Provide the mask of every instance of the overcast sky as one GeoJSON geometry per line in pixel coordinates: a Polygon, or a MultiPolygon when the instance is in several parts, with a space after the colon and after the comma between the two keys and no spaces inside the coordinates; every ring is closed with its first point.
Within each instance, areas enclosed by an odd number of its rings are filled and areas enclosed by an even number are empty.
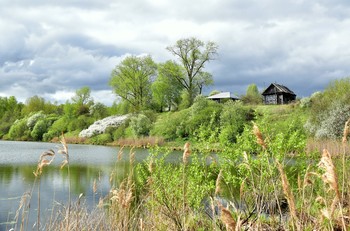
{"type": "Polygon", "coordinates": [[[178,39],[194,37],[204,41],[213,41],[219,45],[218,58],[206,65],[206,71],[211,72],[214,78],[214,85],[205,89],[205,94],[215,89],[222,91],[230,91],[239,95],[244,94],[248,85],[255,82],[260,91],[273,82],[285,85],[295,92],[299,97],[308,96],[314,91],[323,90],[330,81],[349,76],[350,66],[350,0],[210,0],[117,0],[113,1],[87,0],[0,0],[0,96],[14,96],[23,103],[27,97],[38,95],[48,100],[62,102],[71,98],[76,89],[86,86],[90,87],[95,101],[111,104],[116,98],[108,84],[111,71],[127,55],[150,54],[157,63],[175,58],[164,48],[174,44],[178,39]]]}

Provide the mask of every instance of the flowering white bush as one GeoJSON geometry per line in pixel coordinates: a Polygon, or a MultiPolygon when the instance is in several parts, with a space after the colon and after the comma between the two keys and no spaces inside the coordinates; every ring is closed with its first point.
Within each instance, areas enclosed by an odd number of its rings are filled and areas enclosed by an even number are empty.
{"type": "Polygon", "coordinates": [[[31,130],[33,129],[36,123],[40,120],[45,118],[47,116],[41,111],[38,112],[29,117],[27,121],[27,127],[31,130]]]}
{"type": "Polygon", "coordinates": [[[325,138],[335,139],[341,137],[343,133],[344,124],[350,117],[350,105],[345,105],[339,102],[335,102],[330,109],[331,110],[326,111],[322,114],[320,114],[318,119],[319,123],[313,123],[309,120],[305,125],[305,127],[310,133],[315,135],[315,137],[320,139],[325,138]]]}

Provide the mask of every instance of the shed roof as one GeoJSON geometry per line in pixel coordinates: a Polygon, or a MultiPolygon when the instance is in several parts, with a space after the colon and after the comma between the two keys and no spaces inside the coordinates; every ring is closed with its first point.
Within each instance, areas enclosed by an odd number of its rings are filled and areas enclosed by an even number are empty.
{"type": "Polygon", "coordinates": [[[275,83],[273,83],[267,88],[266,88],[262,94],[263,95],[271,94],[271,92],[269,90],[274,87],[275,87],[277,91],[274,93],[286,93],[294,95],[297,95],[287,87],[283,85],[275,83]]]}
{"type": "Polygon", "coordinates": [[[223,92],[216,94],[208,97],[208,99],[239,99],[239,97],[234,94],[230,92],[223,92]]]}

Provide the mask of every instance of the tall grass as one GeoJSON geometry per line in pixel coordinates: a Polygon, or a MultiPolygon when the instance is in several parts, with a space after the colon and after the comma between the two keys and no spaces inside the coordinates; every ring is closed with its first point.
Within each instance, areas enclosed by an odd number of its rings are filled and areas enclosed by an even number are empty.
{"type": "MultiPolygon", "coordinates": [[[[72,202],[69,194],[67,207],[53,208],[55,212],[49,221],[41,219],[38,211],[37,229],[56,230],[214,230],[348,230],[350,223],[350,209],[349,205],[350,185],[347,180],[349,169],[346,150],[350,119],[344,129],[342,157],[324,149],[314,160],[303,158],[306,162],[290,164],[285,153],[271,141],[268,135],[262,133],[257,123],[251,127],[251,133],[244,142],[247,152],[237,152],[233,149],[227,149],[225,158],[209,162],[205,160],[214,158],[200,157],[198,152],[191,152],[189,143],[185,143],[183,155],[179,157],[179,164],[167,163],[163,149],[155,148],[143,163],[135,164],[135,153],[132,149],[129,154],[129,167],[127,176],[123,180],[118,179],[117,167],[110,175],[111,188],[108,195],[101,195],[97,206],[89,210],[80,197],[72,202]],[[256,152],[251,154],[252,147],[256,152]]],[[[25,208],[28,204],[28,194],[24,194],[16,217],[21,225],[19,229],[24,230],[26,218],[25,208]],[[22,210],[22,220],[18,219],[22,210]]],[[[43,154],[40,158],[36,173],[38,178],[43,167],[49,164],[51,160],[43,157],[54,157],[52,150],[43,154]]],[[[69,162],[68,147],[62,137],[60,152],[64,157],[62,167],[66,164],[69,172],[69,162]]],[[[122,160],[123,152],[121,148],[116,158],[116,164],[122,160]]],[[[97,183],[91,186],[97,191],[97,183]]],[[[298,154],[307,156],[306,152],[298,154]]]]}

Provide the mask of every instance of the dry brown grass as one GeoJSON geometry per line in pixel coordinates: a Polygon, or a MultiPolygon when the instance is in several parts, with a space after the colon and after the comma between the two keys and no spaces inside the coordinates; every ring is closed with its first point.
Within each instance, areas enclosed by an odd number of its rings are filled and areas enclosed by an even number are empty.
{"type": "Polygon", "coordinates": [[[290,214],[291,214],[293,220],[296,221],[297,221],[297,214],[294,196],[291,189],[289,182],[285,173],[284,172],[282,165],[278,162],[277,161],[277,166],[280,173],[282,184],[283,191],[285,195],[288,202],[290,214]]]}
{"type": "Polygon", "coordinates": [[[190,148],[190,143],[188,142],[186,142],[184,146],[183,159],[183,163],[186,164],[188,163],[188,159],[191,153],[190,148]]]}
{"type": "Polygon", "coordinates": [[[267,148],[267,146],[265,142],[258,126],[254,123],[253,124],[253,132],[256,137],[257,142],[265,151],[267,148]]]}
{"type": "Polygon", "coordinates": [[[123,146],[129,147],[144,148],[155,146],[160,146],[164,144],[165,142],[163,138],[159,137],[158,137],[148,136],[150,137],[136,138],[126,138],[120,139],[112,143],[112,145],[123,146]]]}
{"type": "Polygon", "coordinates": [[[309,139],[307,140],[306,149],[306,153],[322,153],[324,149],[328,150],[332,155],[333,156],[339,156],[344,154],[345,151],[345,155],[350,155],[350,146],[348,141],[345,142],[345,146],[341,140],[329,140],[331,139],[323,140],[309,139]]]}

